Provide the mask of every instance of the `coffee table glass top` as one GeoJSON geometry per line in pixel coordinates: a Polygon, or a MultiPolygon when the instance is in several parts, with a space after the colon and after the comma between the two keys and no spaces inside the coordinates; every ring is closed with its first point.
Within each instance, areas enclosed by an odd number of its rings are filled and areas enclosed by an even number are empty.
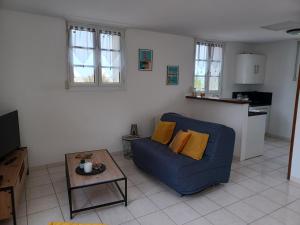
{"type": "Polygon", "coordinates": [[[66,154],[66,164],[69,175],[70,188],[76,188],[80,187],[94,185],[109,182],[120,180],[125,178],[125,176],[120,169],[109,153],[106,149],[101,149],[103,150],[99,150],[80,152],[66,154]],[[106,165],[106,170],[102,173],[95,175],[90,176],[86,176],[78,175],[75,170],[79,164],[81,159],[75,157],[79,154],[92,154],[91,158],[86,160],[95,163],[102,163],[106,165]]]}

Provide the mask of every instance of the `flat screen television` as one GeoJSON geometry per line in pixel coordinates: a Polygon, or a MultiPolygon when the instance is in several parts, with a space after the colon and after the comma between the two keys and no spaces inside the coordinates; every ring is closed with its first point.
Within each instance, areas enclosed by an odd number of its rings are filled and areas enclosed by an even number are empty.
{"type": "Polygon", "coordinates": [[[18,115],[18,111],[14,111],[0,116],[0,161],[4,159],[8,154],[17,149],[20,148],[20,137],[19,128],[18,115]]]}

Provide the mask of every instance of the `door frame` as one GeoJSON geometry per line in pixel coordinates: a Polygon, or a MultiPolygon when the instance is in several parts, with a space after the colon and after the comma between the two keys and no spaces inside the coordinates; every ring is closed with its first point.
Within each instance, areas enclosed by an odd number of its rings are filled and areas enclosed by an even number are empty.
{"type": "Polygon", "coordinates": [[[300,91],[300,65],[299,67],[299,71],[297,84],[296,95],[294,107],[294,113],[292,127],[292,133],[290,146],[289,161],[288,166],[288,170],[287,179],[290,180],[291,174],[292,163],[293,155],[294,144],[295,136],[296,126],[298,110],[299,99],[300,91]]]}

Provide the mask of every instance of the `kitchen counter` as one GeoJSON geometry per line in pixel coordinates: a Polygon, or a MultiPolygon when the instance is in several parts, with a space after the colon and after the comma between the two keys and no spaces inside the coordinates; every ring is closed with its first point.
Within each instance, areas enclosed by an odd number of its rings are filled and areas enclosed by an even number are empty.
{"type": "Polygon", "coordinates": [[[212,97],[208,97],[192,96],[186,96],[187,99],[194,99],[206,101],[209,101],[222,102],[236,104],[249,104],[250,102],[251,101],[245,100],[236,99],[230,98],[226,98],[212,97]]]}

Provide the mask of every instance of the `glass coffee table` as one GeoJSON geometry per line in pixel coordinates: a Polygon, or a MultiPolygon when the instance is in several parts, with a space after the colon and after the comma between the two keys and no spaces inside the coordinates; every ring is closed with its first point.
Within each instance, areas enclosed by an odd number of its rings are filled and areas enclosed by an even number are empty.
{"type": "Polygon", "coordinates": [[[70,217],[72,220],[74,212],[76,213],[101,207],[109,206],[111,205],[123,203],[127,206],[127,178],[110,154],[107,149],[97,150],[65,154],[65,159],[66,173],[68,194],[70,211],[70,217]],[[105,184],[109,183],[113,183],[117,188],[123,198],[123,199],[94,206],[83,208],[73,210],[72,203],[72,190],[77,189],[98,185],[105,184]],[[81,158],[77,155],[90,155],[90,160],[94,163],[102,163],[106,166],[106,170],[100,174],[87,176],[80,175],[76,173],[76,169],[79,165],[81,158]],[[125,190],[124,193],[117,182],[124,181],[125,190]]]}

